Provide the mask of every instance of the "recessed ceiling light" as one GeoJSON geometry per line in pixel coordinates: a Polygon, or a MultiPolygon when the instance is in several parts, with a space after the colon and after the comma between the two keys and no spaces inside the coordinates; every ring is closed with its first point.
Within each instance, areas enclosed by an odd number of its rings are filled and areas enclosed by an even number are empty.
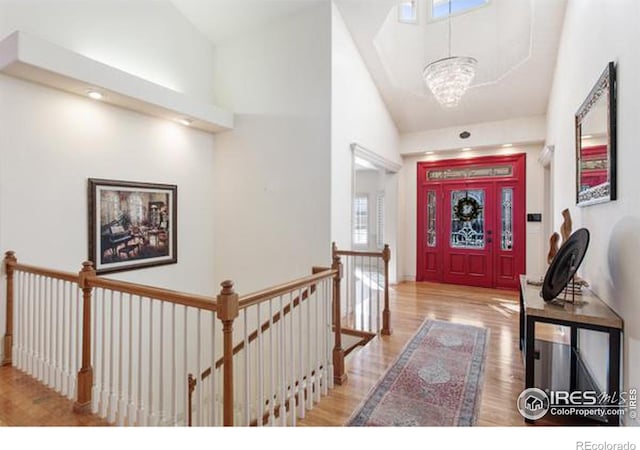
{"type": "Polygon", "coordinates": [[[472,134],[468,131],[464,131],[460,133],[459,137],[462,139],[466,139],[470,137],[471,135],[472,134]]]}
{"type": "Polygon", "coordinates": [[[432,151],[428,151],[423,154],[427,155],[432,155],[435,153],[432,151]]]}
{"type": "Polygon", "coordinates": [[[463,148],[462,151],[464,152],[472,150],[472,148],[468,147],[467,148],[463,148]]]}
{"type": "Polygon", "coordinates": [[[87,95],[91,98],[95,100],[100,100],[104,98],[104,96],[101,92],[94,90],[88,90],[87,93],[87,95]]]}
{"type": "Polygon", "coordinates": [[[513,144],[503,144],[502,147],[504,148],[508,148],[513,147],[513,144]]]}
{"type": "Polygon", "coordinates": [[[193,123],[193,120],[188,118],[182,118],[178,120],[182,125],[189,126],[193,123]]]}

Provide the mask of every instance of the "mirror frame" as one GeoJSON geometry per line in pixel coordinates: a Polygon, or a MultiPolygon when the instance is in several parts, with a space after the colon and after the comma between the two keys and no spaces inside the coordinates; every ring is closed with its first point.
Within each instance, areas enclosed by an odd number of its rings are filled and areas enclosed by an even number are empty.
{"type": "Polygon", "coordinates": [[[617,103],[616,92],[616,70],[614,62],[609,62],[606,68],[589,94],[586,99],[575,114],[576,161],[576,202],[577,206],[586,206],[616,200],[617,198],[617,176],[616,172],[617,158],[617,147],[616,132],[617,128],[616,119],[616,107],[617,103]],[[598,197],[580,200],[581,161],[582,123],[587,115],[604,93],[608,94],[607,136],[608,158],[609,195],[598,197]]]}

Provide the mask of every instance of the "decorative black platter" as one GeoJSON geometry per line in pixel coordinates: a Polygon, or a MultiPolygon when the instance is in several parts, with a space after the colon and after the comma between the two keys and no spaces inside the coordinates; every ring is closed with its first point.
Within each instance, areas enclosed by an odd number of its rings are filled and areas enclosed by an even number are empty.
{"type": "Polygon", "coordinates": [[[565,288],[577,271],[583,260],[589,244],[590,237],[589,230],[582,228],[573,233],[561,247],[552,261],[547,271],[543,282],[541,295],[546,303],[554,300],[565,288]]]}

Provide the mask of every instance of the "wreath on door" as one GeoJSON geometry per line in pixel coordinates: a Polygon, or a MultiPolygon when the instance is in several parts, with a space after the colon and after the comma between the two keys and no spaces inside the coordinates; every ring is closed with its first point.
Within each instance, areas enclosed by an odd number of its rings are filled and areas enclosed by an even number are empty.
{"type": "Polygon", "coordinates": [[[469,222],[476,219],[482,211],[482,206],[473,198],[467,196],[460,199],[457,204],[454,208],[454,213],[458,219],[464,222],[469,222]]]}

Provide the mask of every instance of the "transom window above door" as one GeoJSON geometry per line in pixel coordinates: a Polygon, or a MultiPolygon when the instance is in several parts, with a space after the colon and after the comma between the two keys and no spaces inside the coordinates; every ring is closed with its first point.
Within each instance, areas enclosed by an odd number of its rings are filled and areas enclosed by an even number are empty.
{"type": "Polygon", "coordinates": [[[446,18],[453,15],[471,10],[487,5],[490,0],[428,0],[432,2],[431,15],[431,19],[436,20],[446,18]]]}

